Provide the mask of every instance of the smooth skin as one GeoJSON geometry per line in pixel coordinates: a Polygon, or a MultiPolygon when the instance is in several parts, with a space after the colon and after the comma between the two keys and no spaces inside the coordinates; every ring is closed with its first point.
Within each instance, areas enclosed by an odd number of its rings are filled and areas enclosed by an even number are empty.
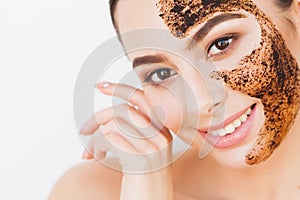
{"type": "MultiPolygon", "coordinates": [[[[267,161],[254,166],[246,166],[243,159],[245,152],[254,141],[264,119],[263,108],[258,100],[228,89],[225,105],[228,109],[225,116],[229,116],[255,103],[259,105],[255,117],[255,124],[249,137],[237,147],[223,150],[215,149],[204,159],[198,159],[199,145],[203,140],[200,135],[196,139],[192,149],[186,152],[180,159],[169,166],[150,173],[133,174],[127,172],[133,169],[139,171],[147,171],[164,165],[172,159],[170,152],[172,138],[168,129],[175,131],[179,129],[177,120],[178,110],[175,103],[165,90],[147,85],[141,90],[124,85],[103,83],[98,85],[99,91],[107,95],[116,96],[130,103],[97,112],[86,124],[80,133],[93,136],[88,148],[93,155],[85,151],[84,158],[89,159],[95,158],[99,160],[104,159],[107,151],[111,151],[117,159],[109,161],[119,163],[123,172],[109,168],[96,161],[88,161],[81,164],[68,171],[56,184],[49,198],[50,200],[69,199],[75,200],[84,199],[118,199],[131,200],[150,199],[167,200],[172,199],[185,200],[198,199],[225,200],[256,199],[260,200],[271,199],[275,200],[288,199],[295,200],[300,199],[300,157],[297,152],[300,152],[300,133],[300,116],[298,115],[287,137],[267,161]],[[150,113],[151,106],[158,104],[165,108],[167,115],[163,129],[151,120],[150,113]],[[130,135],[124,133],[120,126],[130,131],[130,135]],[[154,157],[145,155],[156,152],[154,157]],[[132,157],[133,154],[138,156],[139,162],[134,160],[138,157],[132,157]],[[148,132],[143,130],[145,126],[149,127],[148,132]],[[128,111],[130,118],[126,115],[124,111],[128,111]],[[121,112],[111,112],[117,109],[121,112]],[[163,98],[169,100],[164,102],[163,98]],[[133,135],[137,137],[129,137],[133,135]]],[[[116,11],[120,32],[146,27],[166,28],[158,16],[154,0],[137,1],[129,0],[120,0],[120,4],[116,11]],[[141,16],[156,16],[149,19],[141,16]]],[[[261,7],[264,12],[268,14],[281,32],[286,41],[286,45],[300,64],[300,3],[295,1],[290,11],[283,13],[276,8],[271,1],[256,0],[255,3],[261,7]],[[296,26],[296,30],[283,18],[284,16],[290,19],[296,26]]],[[[178,65],[180,74],[190,81],[193,89],[201,95],[199,109],[204,126],[209,124],[204,121],[211,119],[210,108],[204,97],[207,92],[201,86],[201,82],[192,69],[178,65]]],[[[229,55],[215,60],[218,66],[228,63],[233,66],[229,55]]],[[[135,54],[129,54],[129,58],[132,62],[134,57],[151,53],[148,52],[140,52],[135,54]]],[[[178,64],[180,60],[166,54],[170,62],[178,64]]],[[[137,75],[143,80],[145,72],[137,71],[137,75]]],[[[257,33],[256,28],[253,28],[253,34],[257,33]]],[[[149,66],[149,71],[156,67],[149,66]]],[[[247,34],[252,35],[251,29],[247,34]]],[[[123,42],[126,50],[126,41],[123,42]]]]}

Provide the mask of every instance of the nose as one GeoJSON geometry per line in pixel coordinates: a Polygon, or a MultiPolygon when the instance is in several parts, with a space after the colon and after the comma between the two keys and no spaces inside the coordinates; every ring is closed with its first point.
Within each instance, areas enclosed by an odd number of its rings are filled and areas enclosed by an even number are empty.
{"type": "Polygon", "coordinates": [[[225,104],[227,96],[226,88],[221,80],[213,79],[210,75],[214,70],[207,67],[197,67],[194,72],[190,74],[188,82],[188,86],[192,92],[190,95],[191,99],[194,99],[195,102],[189,102],[190,110],[189,108],[190,115],[194,115],[195,119],[199,119],[201,122],[201,124],[205,124],[205,126],[216,123],[222,121],[225,117],[225,104]]]}
{"type": "Polygon", "coordinates": [[[219,109],[220,108],[223,106],[224,106],[225,100],[221,99],[223,100],[220,99],[219,101],[211,106],[207,106],[211,108],[208,109],[208,113],[212,113],[212,114],[216,113],[219,109]]]}
{"type": "Polygon", "coordinates": [[[201,115],[211,115],[215,113],[220,109],[224,107],[227,96],[226,90],[222,82],[218,80],[206,79],[208,78],[203,77],[202,78],[198,78],[194,81],[193,88],[194,94],[197,101],[198,106],[197,107],[200,112],[201,110],[201,115]]]}

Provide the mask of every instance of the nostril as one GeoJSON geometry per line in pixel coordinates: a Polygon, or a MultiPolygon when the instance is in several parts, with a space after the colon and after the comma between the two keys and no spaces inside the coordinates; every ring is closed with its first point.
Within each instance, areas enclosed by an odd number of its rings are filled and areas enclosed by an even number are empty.
{"type": "Polygon", "coordinates": [[[219,107],[225,106],[225,103],[228,97],[227,91],[223,92],[225,93],[218,94],[221,96],[215,96],[215,98],[214,98],[216,103],[213,104],[208,110],[209,113],[215,112],[217,110],[221,108],[219,107]]]}
{"type": "Polygon", "coordinates": [[[220,106],[222,103],[223,102],[219,102],[217,103],[216,103],[210,107],[211,108],[207,111],[210,113],[214,111],[212,110],[215,110],[215,108],[220,106]]]}

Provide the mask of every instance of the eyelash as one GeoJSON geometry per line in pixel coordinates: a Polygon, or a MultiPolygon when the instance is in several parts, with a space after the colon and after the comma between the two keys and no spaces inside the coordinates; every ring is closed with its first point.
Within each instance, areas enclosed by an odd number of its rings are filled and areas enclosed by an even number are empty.
{"type": "MultiPolygon", "coordinates": [[[[235,43],[238,38],[239,37],[235,34],[231,34],[231,35],[221,37],[211,43],[210,44],[207,49],[209,59],[218,60],[222,58],[224,56],[231,50],[233,49],[232,45],[235,43]],[[231,40],[228,45],[224,50],[220,50],[220,52],[210,56],[209,53],[213,46],[217,44],[217,42],[219,42],[222,40],[231,40]]],[[[143,87],[145,83],[146,84],[152,86],[156,88],[160,86],[160,85],[163,81],[168,79],[177,74],[177,72],[169,68],[161,68],[150,72],[147,74],[143,82],[143,87]],[[172,73],[168,78],[164,79],[161,81],[155,81],[151,80],[153,76],[159,72],[163,71],[166,70],[172,71],[172,73]]]]}
{"type": "Polygon", "coordinates": [[[208,57],[209,59],[218,60],[225,56],[229,51],[233,49],[232,45],[235,43],[238,37],[237,35],[233,34],[219,38],[208,45],[207,51],[208,57]],[[220,52],[213,55],[209,55],[209,53],[214,46],[219,42],[223,40],[230,40],[228,45],[224,50],[220,50],[220,52]]]}
{"type": "Polygon", "coordinates": [[[177,72],[169,68],[159,68],[161,69],[157,69],[148,73],[145,78],[143,82],[144,84],[148,84],[152,86],[157,87],[161,85],[159,84],[163,82],[163,81],[168,79],[177,74],[177,72]],[[151,80],[155,74],[158,76],[157,74],[160,72],[165,71],[163,70],[168,70],[170,73],[169,77],[166,78],[161,80],[162,81],[155,81],[151,80]]]}

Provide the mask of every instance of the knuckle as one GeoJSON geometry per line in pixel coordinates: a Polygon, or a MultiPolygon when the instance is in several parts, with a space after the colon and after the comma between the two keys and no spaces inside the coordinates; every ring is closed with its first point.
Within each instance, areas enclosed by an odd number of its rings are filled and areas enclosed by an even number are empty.
{"type": "Polygon", "coordinates": [[[157,151],[157,150],[154,145],[148,142],[149,141],[144,139],[143,143],[141,144],[142,150],[141,149],[142,153],[141,151],[142,154],[147,154],[152,153],[157,151]]]}
{"type": "Polygon", "coordinates": [[[173,138],[170,132],[167,128],[163,128],[161,132],[163,133],[163,135],[166,139],[168,143],[172,142],[173,138]]]}
{"type": "Polygon", "coordinates": [[[111,120],[111,128],[112,126],[114,130],[118,130],[116,131],[123,133],[121,132],[125,132],[123,131],[128,129],[127,128],[124,124],[124,120],[123,120],[120,118],[115,118],[115,120],[114,118],[112,122],[111,120]]]}
{"type": "Polygon", "coordinates": [[[109,124],[108,125],[101,127],[103,131],[102,137],[105,139],[113,137],[113,135],[114,135],[116,131],[112,132],[114,131],[110,128],[108,128],[109,124]]]}
{"type": "Polygon", "coordinates": [[[129,109],[129,105],[126,103],[124,103],[116,107],[118,109],[121,111],[127,111],[129,109]]]}
{"type": "Polygon", "coordinates": [[[171,142],[172,141],[172,137],[171,134],[166,134],[162,133],[157,136],[159,137],[158,140],[160,144],[159,145],[160,147],[164,147],[168,146],[171,142]]]}
{"type": "Polygon", "coordinates": [[[140,98],[140,93],[138,89],[134,89],[129,97],[129,101],[131,101],[135,103],[137,103],[140,98]]]}
{"type": "Polygon", "coordinates": [[[97,119],[102,116],[102,114],[108,111],[109,111],[110,108],[104,108],[104,109],[97,111],[92,117],[92,118],[97,119]]]}
{"type": "Polygon", "coordinates": [[[112,113],[115,118],[124,116],[124,114],[130,111],[130,106],[127,104],[123,104],[113,107],[112,108],[112,113]]]}

